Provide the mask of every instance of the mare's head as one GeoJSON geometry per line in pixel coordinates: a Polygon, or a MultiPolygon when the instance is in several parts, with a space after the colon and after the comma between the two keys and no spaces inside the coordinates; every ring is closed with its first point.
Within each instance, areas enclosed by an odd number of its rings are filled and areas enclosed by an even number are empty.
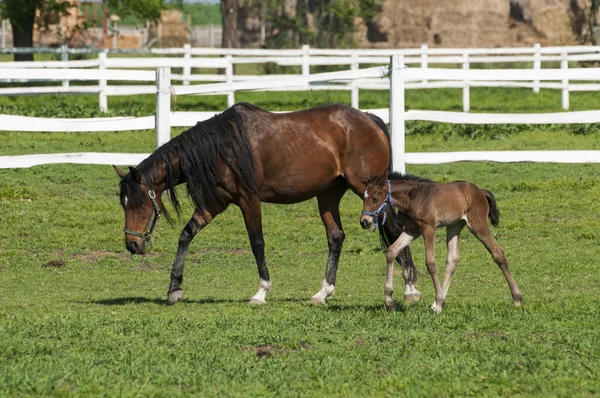
{"type": "Polygon", "coordinates": [[[125,216],[125,243],[127,250],[134,254],[145,254],[147,241],[151,244],[150,235],[158,218],[162,212],[163,206],[160,198],[153,189],[151,179],[143,175],[139,170],[131,166],[128,173],[127,173],[115,167],[117,173],[121,179],[120,184],[120,202],[124,210],[125,216]]]}
{"type": "Polygon", "coordinates": [[[374,230],[376,229],[380,213],[384,213],[384,218],[381,224],[385,223],[385,210],[388,203],[391,205],[391,189],[384,179],[380,177],[376,177],[366,181],[366,188],[363,197],[363,208],[360,219],[360,223],[363,229],[371,228],[375,222],[374,230]]]}

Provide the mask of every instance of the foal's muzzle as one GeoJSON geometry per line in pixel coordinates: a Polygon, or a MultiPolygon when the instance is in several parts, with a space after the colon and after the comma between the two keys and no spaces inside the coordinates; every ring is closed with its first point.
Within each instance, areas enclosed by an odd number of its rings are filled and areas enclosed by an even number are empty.
{"type": "Polygon", "coordinates": [[[370,229],[373,224],[373,218],[372,216],[362,215],[360,219],[360,224],[363,229],[370,229]]]}

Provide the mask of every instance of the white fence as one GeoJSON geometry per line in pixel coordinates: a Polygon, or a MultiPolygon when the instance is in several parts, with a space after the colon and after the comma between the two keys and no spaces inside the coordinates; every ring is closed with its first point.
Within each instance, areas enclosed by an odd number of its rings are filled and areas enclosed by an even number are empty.
{"type": "MultiPolygon", "coordinates": [[[[69,53],[83,53],[81,49],[55,49],[63,55],[63,61],[56,61],[21,63],[0,62],[0,68],[96,68],[100,69],[155,68],[164,67],[181,68],[182,74],[172,74],[172,80],[183,82],[183,87],[193,82],[231,82],[301,76],[310,76],[312,66],[348,66],[350,70],[358,70],[361,65],[387,65],[390,55],[403,55],[405,64],[427,69],[432,65],[458,65],[463,70],[462,79],[428,78],[406,80],[405,89],[426,88],[461,88],[463,93],[463,111],[470,111],[470,87],[525,87],[537,92],[542,88],[562,90],[562,109],[569,109],[569,91],[581,91],[600,90],[600,84],[590,84],[585,77],[585,68],[569,69],[569,62],[600,62],[600,47],[583,46],[565,47],[542,47],[538,45],[528,48],[470,49],[447,49],[429,48],[425,45],[415,49],[348,50],[314,49],[304,46],[300,49],[280,50],[196,48],[186,45],[181,48],[147,50],[151,54],[172,56],[163,58],[108,58],[106,52],[98,53],[98,59],[79,61],[65,61],[69,53]],[[531,63],[532,69],[517,69],[526,72],[527,78],[503,79],[478,79],[470,77],[484,70],[471,68],[477,63],[531,63]],[[234,65],[272,63],[284,66],[300,66],[300,75],[244,75],[234,74],[234,65]],[[556,74],[549,74],[542,67],[543,62],[555,62],[565,73],[558,78],[556,74]],[[220,73],[191,74],[195,69],[217,69],[220,73]]],[[[0,95],[67,93],[99,93],[100,109],[106,110],[106,95],[137,95],[154,93],[154,87],[141,85],[97,86],[70,86],[66,76],[62,77],[63,86],[42,87],[0,88],[0,95]]],[[[366,78],[359,80],[339,80],[332,84],[311,84],[301,87],[295,87],[296,90],[351,90],[351,105],[359,108],[359,89],[389,90],[389,85],[379,80],[366,78]]],[[[28,81],[28,78],[15,79],[3,74],[0,79],[6,81],[28,81]]],[[[234,91],[228,93],[228,107],[235,102],[234,91]]],[[[174,86],[175,93],[179,93],[182,86],[174,86]]],[[[442,69],[452,74],[457,69],[442,69]]],[[[289,87],[278,87],[277,90],[285,90],[289,87]]],[[[264,90],[272,89],[265,85],[264,90]]]]}
{"type": "MultiPolygon", "coordinates": [[[[465,80],[466,76],[473,82],[486,81],[523,81],[532,78],[532,70],[461,70],[406,68],[400,56],[393,56],[391,67],[380,67],[318,74],[281,79],[277,78],[238,82],[220,83],[184,87],[178,95],[231,92],[235,91],[285,88],[301,88],[313,83],[333,83],[340,81],[362,79],[377,79],[387,84],[390,90],[390,109],[367,110],[390,122],[394,160],[393,170],[405,172],[405,164],[430,164],[463,161],[480,161],[513,162],[521,161],[573,163],[600,163],[600,150],[582,151],[505,151],[430,153],[404,153],[404,127],[407,120],[420,120],[447,123],[534,123],[538,124],[557,123],[600,123],[600,111],[592,111],[546,114],[471,114],[459,112],[422,111],[405,111],[404,96],[407,81],[418,81],[434,79],[444,79],[451,82],[465,80]],[[381,78],[389,74],[391,80],[381,78]]],[[[86,73],[95,72],[90,78],[108,80],[133,80],[146,81],[152,77],[156,79],[157,110],[155,117],[79,119],[48,119],[0,115],[0,131],[113,131],[157,128],[157,147],[169,140],[171,127],[190,126],[214,116],[212,112],[170,112],[171,79],[170,68],[159,68],[156,73],[145,71],[76,71],[68,71],[72,79],[83,78],[86,73]]],[[[0,168],[17,168],[50,163],[114,164],[136,164],[150,154],[90,153],[71,153],[67,154],[42,154],[15,156],[0,156],[0,168]]],[[[575,71],[559,69],[541,70],[536,76],[542,80],[573,78],[575,71]]],[[[31,70],[37,78],[60,78],[59,70],[31,70]]],[[[600,67],[579,70],[585,72],[583,78],[593,81],[600,80],[600,67]]]]}

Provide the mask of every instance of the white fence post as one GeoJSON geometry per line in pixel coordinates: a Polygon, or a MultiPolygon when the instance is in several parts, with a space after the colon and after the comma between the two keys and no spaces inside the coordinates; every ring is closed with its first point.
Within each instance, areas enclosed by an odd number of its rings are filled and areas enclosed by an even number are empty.
{"type": "MultiPolygon", "coordinates": [[[[61,61],[65,62],[69,60],[68,47],[68,46],[63,44],[61,47],[61,61]]],[[[69,87],[69,80],[63,80],[62,82],[62,86],[65,87],[69,87]]]]}
{"type": "MultiPolygon", "coordinates": [[[[470,92],[469,83],[465,76],[463,91],[463,111],[465,112],[469,112],[470,108],[470,92]]],[[[463,60],[462,69],[465,70],[469,70],[469,54],[465,52],[463,55],[463,60]]]]}
{"type": "MultiPolygon", "coordinates": [[[[232,59],[233,59],[232,55],[226,55],[225,58],[227,60],[228,64],[225,70],[226,74],[226,82],[231,84],[232,82],[233,84],[233,63],[232,59]]],[[[235,103],[235,98],[234,91],[231,91],[227,93],[227,106],[230,107],[234,105],[235,103]]]]}
{"type": "MultiPolygon", "coordinates": [[[[351,85],[352,86],[351,91],[351,106],[357,109],[359,109],[359,89],[357,85],[356,79],[353,79],[351,85]]],[[[352,55],[352,59],[351,70],[358,70],[359,68],[359,58],[358,53],[353,53],[352,55]]]]}
{"type": "Polygon", "coordinates": [[[393,159],[392,170],[404,174],[406,170],[405,163],[405,119],[404,115],[405,109],[403,67],[403,55],[392,55],[390,62],[390,109],[389,113],[390,119],[392,156],[393,159]]]}
{"type": "Polygon", "coordinates": [[[165,68],[158,68],[156,72],[156,111],[155,122],[157,138],[157,147],[159,147],[170,140],[171,133],[170,130],[171,126],[170,121],[170,111],[171,69],[167,67],[165,68]]]}
{"type": "Polygon", "coordinates": [[[309,45],[303,45],[302,48],[303,53],[302,68],[302,76],[309,76],[310,74],[309,52],[309,45]]]}
{"type": "MultiPolygon", "coordinates": [[[[534,44],[534,55],[533,68],[535,72],[539,71],[541,68],[541,56],[540,49],[541,47],[539,43],[535,43],[537,44],[534,44]]],[[[533,81],[533,92],[535,93],[539,93],[540,87],[540,81],[537,79],[533,81]]]]}
{"type": "MultiPolygon", "coordinates": [[[[421,68],[423,69],[427,69],[428,67],[428,45],[426,44],[422,44],[421,47],[421,68]]],[[[425,84],[428,82],[425,78],[423,81],[422,79],[422,83],[425,84]]]]}
{"type": "MultiPolygon", "coordinates": [[[[99,107],[101,112],[107,112],[107,96],[106,94],[107,80],[102,78],[99,82],[99,107]]],[[[106,70],[106,61],[107,55],[106,51],[98,53],[99,61],[99,70],[102,71],[106,70]]]]}
{"type": "MultiPolygon", "coordinates": [[[[568,79],[563,79],[562,82],[562,107],[565,111],[569,109],[569,83],[568,79]]],[[[561,63],[561,70],[562,70],[566,72],[568,69],[568,65],[567,54],[568,53],[564,52],[561,55],[562,58],[561,63]]]]}
{"type": "Polygon", "coordinates": [[[184,44],[183,49],[184,47],[184,60],[186,60],[185,67],[184,65],[183,72],[183,76],[184,78],[183,85],[189,85],[190,83],[189,79],[191,74],[191,44],[184,44]]]}

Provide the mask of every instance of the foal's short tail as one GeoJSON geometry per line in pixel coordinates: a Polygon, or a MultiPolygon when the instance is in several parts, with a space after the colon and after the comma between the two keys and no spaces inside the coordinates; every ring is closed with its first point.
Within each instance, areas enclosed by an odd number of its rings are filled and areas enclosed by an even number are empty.
{"type": "Polygon", "coordinates": [[[488,202],[490,208],[489,209],[488,216],[493,226],[498,226],[499,222],[499,215],[500,217],[499,211],[497,207],[496,202],[494,195],[490,191],[486,190],[483,190],[484,193],[488,202]]]}

